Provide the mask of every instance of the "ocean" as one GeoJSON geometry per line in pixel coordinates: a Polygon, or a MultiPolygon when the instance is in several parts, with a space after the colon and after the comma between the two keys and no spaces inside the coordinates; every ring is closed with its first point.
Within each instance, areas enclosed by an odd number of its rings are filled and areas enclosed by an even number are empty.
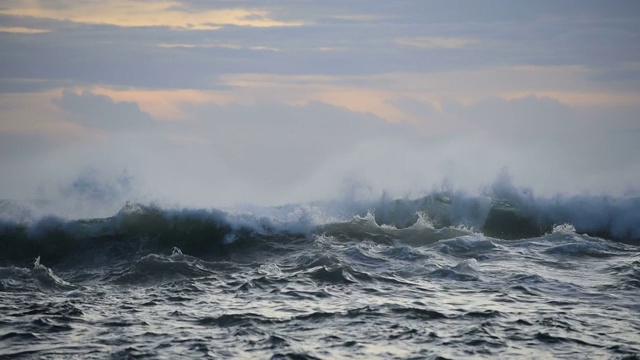
{"type": "Polygon", "coordinates": [[[442,191],[416,198],[396,199],[385,197],[375,201],[333,201],[266,207],[245,205],[232,208],[187,208],[130,202],[112,216],[93,218],[54,216],[41,211],[39,202],[0,201],[0,359],[178,359],[183,358],[256,359],[428,359],[495,358],[636,359],[640,357],[640,198],[585,195],[538,198],[526,193],[512,194],[471,195],[442,191]]]}

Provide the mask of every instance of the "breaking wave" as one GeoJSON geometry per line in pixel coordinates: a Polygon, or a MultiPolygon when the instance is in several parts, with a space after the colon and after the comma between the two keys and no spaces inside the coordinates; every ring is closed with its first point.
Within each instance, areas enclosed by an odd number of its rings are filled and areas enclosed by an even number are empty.
{"type": "Polygon", "coordinates": [[[412,245],[429,244],[440,240],[453,239],[454,243],[442,246],[450,249],[462,246],[466,236],[478,233],[488,238],[505,239],[533,238],[560,231],[559,224],[572,232],[635,244],[640,240],[640,198],[616,198],[604,196],[558,196],[551,198],[537,198],[524,190],[498,188],[489,195],[471,196],[462,193],[438,192],[416,199],[381,199],[375,202],[348,204],[333,202],[273,207],[247,207],[230,210],[210,209],[179,209],[133,203],[127,204],[112,217],[89,219],[65,219],[53,216],[29,217],[33,210],[17,202],[2,201],[0,227],[0,261],[14,261],[31,262],[39,256],[48,263],[89,256],[95,260],[131,255],[144,255],[177,247],[188,253],[207,255],[223,255],[233,246],[274,247],[280,242],[306,238],[314,234],[387,242],[392,241],[412,245]]]}

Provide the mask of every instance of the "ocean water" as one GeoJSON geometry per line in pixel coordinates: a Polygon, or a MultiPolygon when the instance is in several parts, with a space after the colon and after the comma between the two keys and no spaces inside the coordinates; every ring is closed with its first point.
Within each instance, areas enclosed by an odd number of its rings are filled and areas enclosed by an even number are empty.
{"type": "Polygon", "coordinates": [[[30,359],[239,358],[310,359],[362,358],[366,359],[553,358],[579,359],[640,358],[640,199],[585,196],[551,198],[468,196],[446,193],[435,193],[418,199],[401,200],[387,199],[366,203],[317,203],[266,208],[252,207],[229,209],[184,209],[129,203],[111,217],[89,219],[53,217],[37,210],[42,204],[8,201],[0,202],[0,358],[30,359]]]}

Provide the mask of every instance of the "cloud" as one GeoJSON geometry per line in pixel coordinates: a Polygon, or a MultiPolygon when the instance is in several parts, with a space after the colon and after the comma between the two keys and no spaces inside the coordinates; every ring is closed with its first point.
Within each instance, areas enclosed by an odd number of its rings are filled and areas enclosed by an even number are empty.
{"type": "MultiPolygon", "coordinates": [[[[225,22],[215,18],[236,6],[235,2],[178,1],[164,2],[120,2],[123,10],[100,1],[81,4],[67,1],[47,2],[46,8],[34,8],[32,17],[17,14],[29,7],[18,1],[0,11],[0,23],[9,28],[43,29],[49,32],[36,34],[0,32],[3,51],[0,55],[0,78],[67,80],[81,83],[165,89],[218,89],[220,77],[235,74],[323,75],[338,76],[450,72],[521,66],[580,66],[604,73],[622,63],[634,62],[639,32],[636,19],[620,9],[622,3],[604,6],[589,2],[558,5],[549,2],[504,7],[498,1],[480,5],[453,2],[445,5],[428,2],[395,2],[391,5],[380,2],[341,2],[304,3],[276,1],[262,7],[259,2],[247,1],[241,3],[245,11],[229,17],[241,21],[255,21],[300,22],[300,26],[278,26],[258,28],[254,26],[226,25],[216,30],[198,29],[198,23],[216,27],[225,22]],[[100,21],[83,22],[86,15],[159,22],[139,27],[136,23],[100,21]],[[193,28],[180,19],[180,28],[173,27],[163,16],[168,13],[194,17],[193,28]],[[356,17],[353,21],[335,21],[335,17],[356,17]]],[[[607,86],[607,90],[634,86],[617,81],[607,86]]]]}
{"type": "MultiPolygon", "coordinates": [[[[310,2],[300,6],[300,1],[290,0],[277,0],[267,2],[252,0],[246,0],[241,3],[247,8],[262,7],[271,10],[278,19],[295,19],[313,23],[330,22],[334,19],[361,21],[375,20],[388,24],[433,23],[477,23],[511,21],[523,22],[555,15],[559,17],[589,17],[602,16],[622,18],[634,18],[640,8],[634,0],[617,0],[609,2],[607,6],[596,0],[570,0],[559,2],[551,0],[543,0],[532,3],[511,4],[507,7],[502,0],[490,0],[479,3],[472,3],[462,0],[450,0],[445,3],[435,0],[414,1],[410,0],[398,0],[391,3],[384,1],[354,0],[348,2],[337,0],[327,0],[320,2],[310,2]]],[[[196,11],[224,8],[234,1],[181,0],[182,6],[196,11]]]]}
{"type": "Polygon", "coordinates": [[[15,94],[22,93],[34,93],[67,87],[79,84],[66,80],[31,79],[3,79],[0,82],[0,94],[5,93],[15,94]]]}
{"type": "Polygon", "coordinates": [[[45,29],[41,29],[22,27],[0,27],[0,32],[14,33],[27,34],[32,34],[45,33],[50,31],[45,29]]]}
{"type": "Polygon", "coordinates": [[[465,47],[471,45],[479,44],[479,41],[474,39],[468,38],[442,37],[414,37],[412,38],[400,38],[393,40],[396,44],[405,46],[421,48],[432,49],[442,48],[445,49],[455,49],[465,47]]]}
{"type": "Polygon", "coordinates": [[[40,168],[34,166],[34,160],[56,149],[56,144],[52,143],[47,137],[35,134],[28,134],[0,132],[0,163],[2,163],[3,171],[0,171],[0,199],[10,199],[33,198],[42,176],[46,176],[46,173],[39,173],[40,168]]]}
{"type": "Polygon", "coordinates": [[[517,142],[530,141],[536,138],[545,137],[556,134],[562,136],[579,129],[580,123],[579,118],[571,107],[554,99],[530,95],[525,97],[508,100],[496,97],[484,99],[467,106],[450,103],[446,105],[446,111],[467,120],[467,125],[475,131],[489,134],[494,138],[517,142]]]}
{"type": "Polygon", "coordinates": [[[32,2],[22,1],[10,8],[0,9],[0,13],[7,15],[20,16],[27,16],[62,20],[67,19],[79,23],[106,24],[131,27],[152,26],[163,26],[204,30],[214,30],[226,25],[260,27],[283,26],[300,26],[300,22],[286,22],[273,20],[267,11],[259,9],[245,9],[236,7],[195,12],[187,11],[176,1],[137,1],[109,0],[102,2],[88,2],[82,3],[62,1],[56,3],[62,6],[34,6],[32,2]]]}
{"type": "Polygon", "coordinates": [[[65,89],[61,97],[53,100],[55,105],[71,114],[70,120],[80,125],[91,128],[112,131],[140,131],[150,128],[153,124],[153,119],[149,114],[140,110],[138,104],[131,102],[116,102],[107,96],[94,94],[88,91],[84,91],[79,94],[65,89]]]}
{"type": "Polygon", "coordinates": [[[42,135],[0,132],[0,157],[4,165],[14,161],[19,163],[39,154],[50,150],[54,145],[51,141],[42,135]]]}

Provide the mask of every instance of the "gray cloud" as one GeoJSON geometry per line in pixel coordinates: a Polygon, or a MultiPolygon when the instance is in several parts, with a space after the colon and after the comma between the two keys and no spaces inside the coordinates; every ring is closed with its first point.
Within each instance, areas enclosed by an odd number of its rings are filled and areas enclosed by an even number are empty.
{"type": "Polygon", "coordinates": [[[38,188],[39,184],[46,176],[46,171],[42,171],[42,168],[38,167],[34,160],[39,158],[50,152],[55,151],[57,145],[45,137],[40,135],[34,135],[15,133],[0,133],[0,159],[3,169],[0,173],[0,199],[8,199],[33,198],[38,188]]]}
{"type": "Polygon", "coordinates": [[[374,21],[406,24],[411,22],[428,23],[463,22],[526,21],[549,15],[566,16],[576,15],[581,16],[600,16],[624,18],[635,18],[639,12],[640,6],[634,0],[620,0],[610,1],[606,5],[596,0],[573,0],[563,1],[543,0],[532,3],[511,3],[506,6],[503,0],[492,0],[479,3],[460,0],[452,0],[445,3],[435,0],[414,1],[410,0],[400,0],[391,2],[379,1],[357,0],[350,1],[328,0],[320,2],[309,2],[300,7],[300,2],[295,0],[281,0],[268,2],[249,0],[239,2],[234,0],[213,2],[205,0],[181,0],[181,8],[197,11],[243,6],[255,8],[265,8],[271,10],[278,19],[289,20],[310,19],[316,21],[332,21],[335,16],[356,14],[378,16],[374,21]]]}
{"type": "Polygon", "coordinates": [[[579,129],[580,119],[572,108],[553,99],[528,96],[522,98],[507,100],[499,98],[491,98],[482,100],[472,105],[466,106],[449,102],[446,109],[453,114],[466,120],[468,126],[476,131],[489,132],[497,138],[521,143],[525,141],[534,141],[538,138],[553,135],[565,136],[579,129]]]}
{"type": "Polygon", "coordinates": [[[2,79],[0,82],[0,94],[5,93],[32,93],[44,91],[59,88],[82,85],[73,81],[65,80],[52,80],[30,79],[2,79]]]}
{"type": "MultiPolygon", "coordinates": [[[[0,55],[0,78],[67,80],[79,82],[155,88],[220,89],[219,75],[239,73],[313,74],[340,75],[398,72],[433,72],[512,65],[582,65],[606,72],[625,62],[635,62],[640,48],[640,28],[635,3],[622,1],[604,4],[600,2],[550,2],[514,4],[507,7],[501,2],[435,4],[430,2],[327,2],[298,5],[283,0],[267,5],[274,18],[307,19],[314,22],[300,27],[259,28],[226,26],[219,30],[178,30],[167,27],[124,27],[75,23],[26,17],[0,16],[4,25],[50,29],[48,34],[18,34],[0,33],[0,41],[4,51],[0,55]],[[476,40],[472,45],[454,49],[408,47],[395,43],[396,38],[440,37],[469,38],[476,40]],[[196,47],[160,47],[159,44],[188,44],[196,47]],[[374,16],[369,21],[358,19],[359,14],[374,16]],[[259,47],[275,48],[279,51],[260,51],[259,47]]],[[[236,6],[266,6],[252,2],[216,2],[184,1],[182,6],[189,11],[236,6]]]]}
{"type": "Polygon", "coordinates": [[[51,149],[55,145],[48,139],[41,135],[13,133],[4,133],[0,132],[0,156],[3,164],[7,164],[10,162],[14,162],[18,163],[38,155],[51,149]]]}
{"type": "Polygon", "coordinates": [[[153,119],[149,114],[140,110],[138,104],[133,102],[116,102],[104,95],[97,95],[87,91],[83,92],[79,95],[71,91],[65,90],[61,98],[53,99],[54,104],[71,114],[70,120],[80,125],[92,128],[114,131],[138,131],[147,129],[153,125],[153,119]]]}

